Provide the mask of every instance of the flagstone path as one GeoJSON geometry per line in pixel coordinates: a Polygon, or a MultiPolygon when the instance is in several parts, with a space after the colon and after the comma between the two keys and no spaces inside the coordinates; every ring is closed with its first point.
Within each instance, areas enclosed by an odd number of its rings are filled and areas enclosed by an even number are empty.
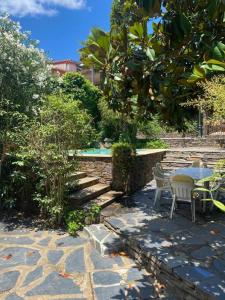
{"type": "Polygon", "coordinates": [[[7,300],[40,300],[44,299],[49,300],[98,300],[127,299],[131,300],[138,299],[150,299],[169,298],[162,293],[158,295],[155,289],[154,281],[146,271],[139,269],[135,262],[128,257],[123,253],[102,257],[97,250],[92,247],[87,237],[82,234],[78,237],[74,238],[62,232],[36,230],[24,228],[13,228],[2,221],[0,224],[0,299],[7,300]]]}

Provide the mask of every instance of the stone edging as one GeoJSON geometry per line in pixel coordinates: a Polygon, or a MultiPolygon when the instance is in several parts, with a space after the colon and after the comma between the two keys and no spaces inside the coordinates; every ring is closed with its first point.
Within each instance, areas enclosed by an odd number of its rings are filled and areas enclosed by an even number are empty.
{"type": "Polygon", "coordinates": [[[177,275],[171,267],[160,260],[157,256],[143,250],[139,245],[139,241],[134,238],[127,236],[120,232],[120,230],[112,225],[107,219],[107,217],[102,216],[102,220],[105,226],[112,231],[118,235],[119,235],[122,241],[124,248],[129,255],[140,263],[146,270],[154,275],[158,279],[168,285],[168,287],[172,288],[174,292],[174,296],[178,297],[178,299],[185,299],[192,300],[196,299],[201,300],[215,300],[216,298],[212,295],[207,293],[192,282],[183,277],[177,275]]]}

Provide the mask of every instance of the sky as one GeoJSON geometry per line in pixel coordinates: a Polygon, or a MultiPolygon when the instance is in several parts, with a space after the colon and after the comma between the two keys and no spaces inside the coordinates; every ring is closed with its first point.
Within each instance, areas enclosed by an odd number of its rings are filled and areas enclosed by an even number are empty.
{"type": "Polygon", "coordinates": [[[79,55],[78,50],[82,47],[81,43],[85,40],[90,32],[92,27],[100,27],[105,30],[109,30],[109,23],[110,11],[112,0],[0,0],[0,13],[7,12],[15,20],[20,22],[23,30],[31,31],[32,35],[31,36],[32,38],[40,41],[40,48],[44,49],[48,56],[53,59],[56,60],[66,59],[79,60],[79,55]]]}

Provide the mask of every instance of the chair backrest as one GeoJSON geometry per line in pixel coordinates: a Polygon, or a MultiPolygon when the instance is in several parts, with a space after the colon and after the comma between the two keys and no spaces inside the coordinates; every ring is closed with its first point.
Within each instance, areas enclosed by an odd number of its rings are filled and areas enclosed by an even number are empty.
{"type": "Polygon", "coordinates": [[[203,160],[197,159],[199,160],[194,160],[192,163],[192,167],[200,168],[204,168],[208,166],[205,165],[207,164],[202,161],[203,160]]]}
{"type": "Polygon", "coordinates": [[[192,198],[192,192],[194,188],[194,180],[192,177],[185,175],[176,175],[172,177],[171,181],[172,193],[177,197],[175,198],[179,201],[191,202],[192,198]]]}
{"type": "Polygon", "coordinates": [[[165,184],[165,178],[161,172],[155,167],[152,168],[154,179],[155,179],[157,188],[160,188],[164,186],[165,184]]]}
{"type": "Polygon", "coordinates": [[[161,172],[163,175],[164,171],[162,167],[161,163],[156,163],[156,166],[155,166],[157,170],[161,172]]]}

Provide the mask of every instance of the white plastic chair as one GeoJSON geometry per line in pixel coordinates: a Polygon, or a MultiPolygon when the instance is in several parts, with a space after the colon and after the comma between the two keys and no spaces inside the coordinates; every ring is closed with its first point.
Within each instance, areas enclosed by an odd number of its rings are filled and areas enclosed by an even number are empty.
{"type": "Polygon", "coordinates": [[[198,160],[194,160],[192,163],[191,167],[198,168],[206,168],[207,167],[206,163],[199,159],[198,160]]]}
{"type": "Polygon", "coordinates": [[[154,178],[156,182],[156,186],[157,188],[156,190],[154,202],[154,205],[155,207],[157,203],[157,207],[159,207],[158,203],[161,199],[162,193],[164,191],[169,191],[170,193],[172,192],[171,189],[170,180],[163,175],[156,167],[152,167],[154,178]]]}
{"type": "Polygon", "coordinates": [[[184,175],[177,175],[173,177],[172,177],[171,181],[172,195],[173,200],[171,208],[170,218],[172,219],[173,217],[173,213],[175,209],[176,202],[186,202],[191,204],[191,207],[192,221],[195,222],[195,201],[192,196],[192,192],[195,186],[194,184],[194,180],[192,177],[184,175]]]}
{"type": "Polygon", "coordinates": [[[170,176],[170,173],[166,172],[163,168],[161,164],[162,163],[156,163],[155,167],[157,170],[158,171],[161,173],[162,173],[163,176],[168,177],[170,176]]]}

